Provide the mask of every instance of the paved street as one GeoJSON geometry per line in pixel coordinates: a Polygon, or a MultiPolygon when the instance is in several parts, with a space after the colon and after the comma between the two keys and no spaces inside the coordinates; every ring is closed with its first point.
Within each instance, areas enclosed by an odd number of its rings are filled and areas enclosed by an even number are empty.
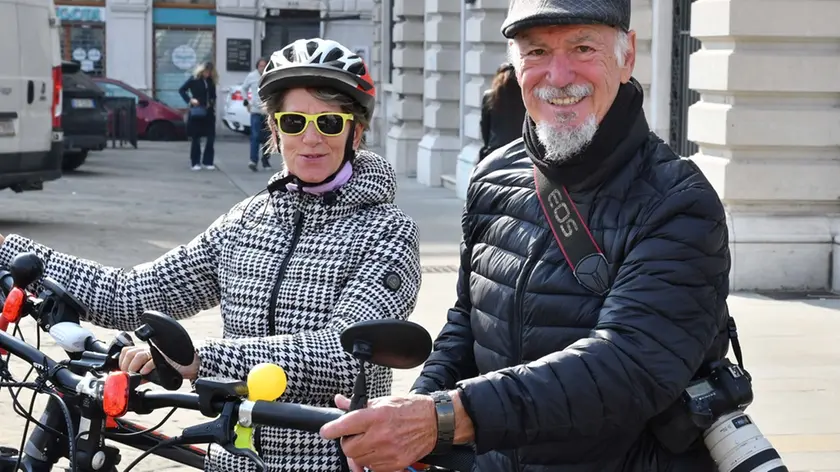
{"type": "MultiPolygon", "coordinates": [[[[127,267],[150,260],[194,236],[235,203],[263,188],[270,174],[248,171],[246,140],[222,140],[217,143],[217,172],[193,172],[188,169],[188,143],[140,143],[140,149],[119,149],[93,153],[82,169],[46,186],[46,191],[21,194],[4,193],[5,208],[0,215],[0,234],[23,233],[55,249],[110,265],[127,267]]],[[[783,455],[791,471],[840,471],[840,325],[840,300],[814,298],[802,301],[777,301],[749,294],[732,295],[731,308],[738,320],[746,365],[755,378],[756,401],[747,411],[783,455]]],[[[424,275],[420,299],[412,318],[436,335],[444,321],[445,311],[454,299],[461,204],[450,190],[425,188],[408,180],[401,183],[398,203],[419,222],[424,275]]],[[[10,397],[7,391],[0,392],[0,411],[4,412],[4,427],[0,433],[0,444],[17,446],[24,421],[12,414],[10,397]]],[[[184,323],[195,339],[220,335],[219,310],[209,310],[184,323]]],[[[201,419],[200,414],[178,411],[162,430],[171,434],[201,419]]],[[[146,471],[174,468],[178,465],[159,458],[149,458],[135,470],[146,471]]],[[[398,372],[394,392],[406,392],[417,371],[398,372]]],[[[41,340],[46,352],[60,360],[62,355],[44,335],[41,340]]],[[[124,449],[123,467],[136,457],[136,451],[124,449]]],[[[30,322],[24,322],[24,332],[31,341],[36,333],[30,322]]],[[[162,417],[162,413],[139,419],[150,425],[162,417]]],[[[97,328],[100,339],[109,340],[113,333],[97,328]]],[[[19,362],[12,370],[23,373],[19,362]]]]}

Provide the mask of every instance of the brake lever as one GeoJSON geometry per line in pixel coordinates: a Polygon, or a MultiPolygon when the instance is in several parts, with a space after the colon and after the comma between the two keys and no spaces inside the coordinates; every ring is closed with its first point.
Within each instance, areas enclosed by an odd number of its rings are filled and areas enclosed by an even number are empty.
{"type": "Polygon", "coordinates": [[[149,344],[150,350],[155,367],[155,369],[146,376],[148,380],[163,387],[168,390],[178,390],[183,383],[183,377],[177,369],[171,365],[157,348],[153,344],[149,344]]]}
{"type": "Polygon", "coordinates": [[[222,412],[216,420],[201,424],[188,427],[183,430],[178,442],[189,444],[208,443],[215,443],[220,445],[225,450],[233,455],[248,458],[254,462],[258,471],[265,471],[266,467],[264,462],[254,450],[238,448],[234,446],[235,435],[234,430],[234,426],[236,422],[233,415],[235,407],[233,403],[227,402],[223,408],[222,412]]]}
{"type": "Polygon", "coordinates": [[[244,449],[235,447],[231,442],[221,445],[225,450],[233,455],[247,458],[253,461],[258,471],[264,471],[266,467],[264,462],[254,450],[250,449],[244,449]]]}

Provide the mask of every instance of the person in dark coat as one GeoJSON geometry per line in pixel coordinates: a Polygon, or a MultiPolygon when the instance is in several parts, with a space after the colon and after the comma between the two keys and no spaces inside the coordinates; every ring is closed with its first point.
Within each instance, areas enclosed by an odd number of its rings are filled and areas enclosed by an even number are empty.
{"type": "MultiPolygon", "coordinates": [[[[629,29],[631,0],[512,0],[503,26],[527,112],[521,138],[495,151],[475,168],[468,190],[462,222],[463,236],[456,300],[410,395],[372,399],[367,407],[325,425],[320,432],[326,439],[342,438],[342,448],[356,469],[365,465],[376,471],[400,470],[434,450],[443,451],[455,444],[472,444],[477,454],[475,470],[485,472],[711,472],[717,470],[698,428],[685,430],[687,446],[680,451],[665,447],[659,438],[675,439],[653,431],[654,418],[676,405],[692,379],[707,377],[710,363],[726,356],[730,257],[725,211],[717,193],[694,163],[679,156],[648,127],[643,111],[643,91],[632,75],[635,61],[635,32],[629,29]],[[564,217],[576,208],[587,228],[564,228],[596,243],[606,258],[600,286],[571,267],[552,230],[535,188],[535,179],[544,185],[557,188],[545,204],[564,217]]],[[[335,402],[345,410],[350,402],[339,395],[335,402]]]]}
{"type": "Polygon", "coordinates": [[[479,155],[479,161],[495,150],[521,137],[522,126],[526,112],[521,94],[521,89],[518,84],[513,65],[508,62],[501,65],[497,71],[491,86],[484,94],[482,99],[481,118],[480,126],[483,142],[479,155]]]}
{"type": "Polygon", "coordinates": [[[187,134],[191,140],[190,157],[192,170],[201,170],[203,163],[203,168],[209,170],[215,170],[214,161],[215,120],[216,94],[216,87],[218,83],[218,75],[212,63],[206,62],[198,66],[191,77],[180,87],[179,93],[188,106],[187,134]],[[206,138],[206,142],[203,157],[201,151],[201,137],[206,138]]]}

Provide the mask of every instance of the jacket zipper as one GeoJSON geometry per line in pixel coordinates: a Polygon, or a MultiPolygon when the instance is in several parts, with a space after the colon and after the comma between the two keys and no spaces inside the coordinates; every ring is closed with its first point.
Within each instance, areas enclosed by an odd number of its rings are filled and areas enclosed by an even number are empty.
{"type": "Polygon", "coordinates": [[[303,225],[303,213],[298,209],[296,209],[293,218],[294,229],[293,234],[289,248],[284,258],[277,274],[275,282],[272,291],[268,312],[268,316],[269,336],[273,336],[276,334],[275,319],[275,313],[280,287],[285,273],[301,234],[303,225]]]}
{"type": "MultiPolygon", "coordinates": [[[[297,244],[301,234],[303,226],[303,213],[298,209],[296,209],[293,218],[294,229],[290,245],[278,271],[272,291],[268,312],[269,337],[276,335],[275,318],[275,313],[279,291],[284,275],[297,244]]],[[[261,427],[257,426],[254,430],[253,441],[254,447],[259,455],[261,452],[261,427]]]]}
{"type": "MultiPolygon", "coordinates": [[[[517,284],[515,291],[515,301],[516,311],[512,316],[509,324],[512,338],[513,355],[514,365],[523,363],[522,352],[522,334],[524,311],[524,294],[526,286],[539,259],[535,257],[526,262],[521,276],[517,284]]],[[[516,472],[520,471],[518,452],[514,450],[512,451],[513,467],[516,472]]],[[[536,254],[541,253],[537,250],[536,254]]]]}

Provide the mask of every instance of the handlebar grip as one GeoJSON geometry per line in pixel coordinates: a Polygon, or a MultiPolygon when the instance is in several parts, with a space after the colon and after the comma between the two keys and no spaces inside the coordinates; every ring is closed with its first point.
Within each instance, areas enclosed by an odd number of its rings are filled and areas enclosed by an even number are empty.
{"type": "Polygon", "coordinates": [[[319,432],[323,425],[340,417],[346,412],[335,408],[314,407],[305,405],[278,402],[256,401],[251,412],[253,422],[258,424],[305,431],[310,432],[319,432]]]}
{"type": "Polygon", "coordinates": [[[177,390],[183,385],[183,377],[174,367],[170,365],[156,348],[152,347],[151,352],[155,365],[155,369],[147,375],[144,378],[168,390],[177,390]]]}
{"type": "Polygon", "coordinates": [[[471,447],[465,446],[454,446],[450,452],[443,454],[432,454],[422,459],[418,462],[454,471],[463,472],[469,472],[473,470],[475,459],[475,453],[471,447]]]}

